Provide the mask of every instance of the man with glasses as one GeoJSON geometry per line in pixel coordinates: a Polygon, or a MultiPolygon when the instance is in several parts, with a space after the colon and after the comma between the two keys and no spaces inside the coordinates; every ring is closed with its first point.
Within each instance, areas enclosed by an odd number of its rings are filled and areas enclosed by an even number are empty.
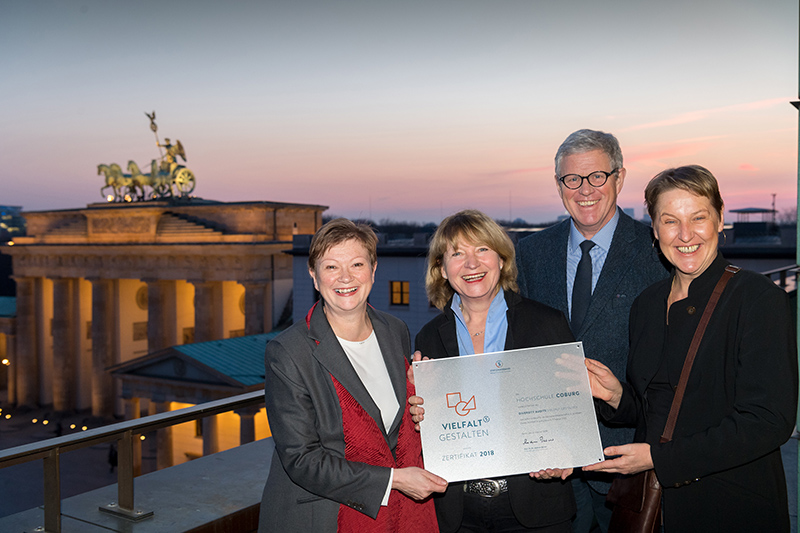
{"type": "MultiPolygon", "coordinates": [[[[518,245],[519,286],[523,295],[561,310],[569,320],[576,339],[582,342],[585,356],[601,361],[619,377],[625,376],[628,350],[628,323],[631,304],[643,289],[668,275],[666,267],[660,262],[649,227],[632,219],[617,207],[617,199],[627,175],[618,141],[613,135],[584,128],[569,135],[559,148],[555,158],[555,184],[570,219],[521,240],[518,245]]],[[[575,533],[589,533],[595,520],[603,533],[608,530],[611,512],[604,502],[611,478],[606,474],[576,472],[572,479],[578,510],[573,526],[575,533]]],[[[599,424],[603,447],[633,442],[633,428],[612,428],[599,424]]]]}

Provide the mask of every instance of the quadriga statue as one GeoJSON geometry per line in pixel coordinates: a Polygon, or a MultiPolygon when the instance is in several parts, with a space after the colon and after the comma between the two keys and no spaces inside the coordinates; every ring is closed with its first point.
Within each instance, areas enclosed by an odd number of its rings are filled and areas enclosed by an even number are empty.
{"type": "Polygon", "coordinates": [[[150,174],[143,174],[137,164],[132,160],[128,161],[127,169],[130,174],[124,174],[118,164],[114,163],[110,165],[98,164],[98,175],[105,174],[105,184],[101,189],[101,195],[105,197],[110,201],[140,201],[168,197],[186,197],[193,192],[196,184],[193,172],[177,161],[179,156],[186,163],[186,156],[184,148],[179,139],[173,145],[168,137],[163,144],[159,141],[155,119],[155,111],[151,114],[145,113],[151,121],[150,126],[156,137],[156,144],[159,149],[160,157],[151,161],[150,174]],[[113,191],[113,195],[104,193],[110,186],[113,191]]]}

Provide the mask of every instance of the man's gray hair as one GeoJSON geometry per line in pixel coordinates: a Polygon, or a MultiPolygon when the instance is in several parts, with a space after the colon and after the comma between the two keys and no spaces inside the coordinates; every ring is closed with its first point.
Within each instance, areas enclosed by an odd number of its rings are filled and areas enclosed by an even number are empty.
{"type": "Polygon", "coordinates": [[[574,132],[567,137],[559,147],[555,157],[556,175],[561,176],[561,165],[564,157],[575,154],[599,150],[603,151],[609,158],[612,168],[611,170],[618,169],[623,167],[623,156],[618,141],[614,135],[600,131],[587,129],[582,129],[574,132]]]}

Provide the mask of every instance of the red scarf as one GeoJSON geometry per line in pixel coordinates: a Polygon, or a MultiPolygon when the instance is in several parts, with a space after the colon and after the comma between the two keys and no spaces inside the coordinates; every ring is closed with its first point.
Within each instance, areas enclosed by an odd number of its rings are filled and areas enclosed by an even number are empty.
{"type": "MultiPolygon", "coordinates": [[[[399,429],[395,460],[382,432],[374,420],[335,377],[331,375],[341,405],[345,446],[345,460],[366,463],[372,465],[399,468],[414,466],[422,468],[421,440],[416,432],[408,409],[404,409],[399,429]]],[[[338,531],[342,533],[394,533],[399,532],[438,533],[438,526],[433,501],[430,497],[422,502],[415,501],[398,490],[392,489],[387,506],[381,506],[376,520],[346,505],[340,505],[338,516],[338,531]]],[[[414,385],[406,381],[406,399],[415,393],[414,385]]],[[[314,306],[305,318],[308,326],[314,306]]],[[[405,360],[406,372],[410,364],[405,360]]]]}

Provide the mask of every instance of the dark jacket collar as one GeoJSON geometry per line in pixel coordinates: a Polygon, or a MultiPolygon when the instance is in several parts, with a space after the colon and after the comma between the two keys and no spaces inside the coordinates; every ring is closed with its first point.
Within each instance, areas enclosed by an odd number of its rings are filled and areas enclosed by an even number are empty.
{"type": "MultiPolygon", "coordinates": [[[[722,275],[726,266],[730,264],[722,255],[719,250],[714,260],[698,277],[690,282],[688,294],[688,299],[692,300],[699,299],[705,299],[707,300],[722,275]]],[[[671,278],[671,282],[676,275],[674,267],[671,278]]]]}

